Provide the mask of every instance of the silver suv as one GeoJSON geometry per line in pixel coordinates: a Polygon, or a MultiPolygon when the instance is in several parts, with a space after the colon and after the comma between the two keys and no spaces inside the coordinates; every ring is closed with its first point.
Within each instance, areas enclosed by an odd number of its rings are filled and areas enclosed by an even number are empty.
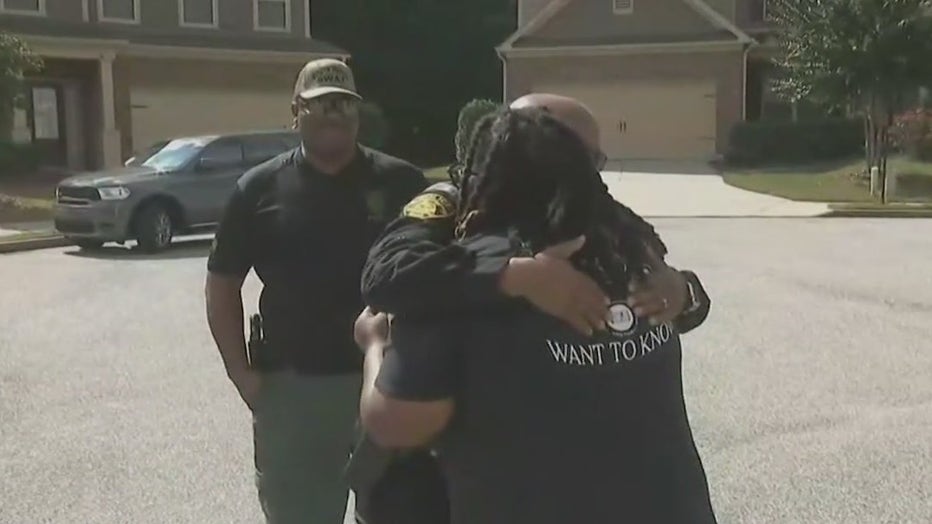
{"type": "Polygon", "coordinates": [[[211,230],[219,223],[227,200],[241,175],[252,167],[297,146],[301,142],[295,132],[277,130],[237,134],[175,138],[155,145],[120,168],[75,176],[64,180],[57,186],[54,219],[56,229],[83,249],[95,249],[110,241],[124,243],[129,240],[137,240],[139,248],[147,252],[157,252],[169,246],[173,236],[211,230]]]}

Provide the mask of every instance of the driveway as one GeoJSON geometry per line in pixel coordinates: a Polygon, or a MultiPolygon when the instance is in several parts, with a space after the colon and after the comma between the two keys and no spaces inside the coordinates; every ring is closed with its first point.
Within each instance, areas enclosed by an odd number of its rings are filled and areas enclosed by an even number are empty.
{"type": "Polygon", "coordinates": [[[717,174],[692,174],[629,172],[608,171],[603,173],[603,178],[613,196],[630,207],[642,216],[655,218],[660,217],[808,217],[821,215],[829,211],[826,204],[799,202],[747,191],[728,185],[717,174]]]}
{"type": "MultiPolygon", "coordinates": [[[[672,265],[696,270],[713,298],[713,311],[705,325],[684,337],[684,386],[691,422],[708,474],[719,522],[741,524],[932,523],[932,430],[931,274],[932,243],[927,240],[932,220],[729,219],[725,220],[660,219],[653,221],[670,248],[672,265]]],[[[203,284],[208,241],[186,242],[161,255],[143,255],[114,247],[86,255],[71,247],[0,256],[0,478],[0,523],[152,523],[243,524],[261,522],[253,480],[250,416],[226,378],[204,320],[203,284]]],[[[245,290],[247,311],[255,311],[259,283],[250,275],[245,290]]]]}

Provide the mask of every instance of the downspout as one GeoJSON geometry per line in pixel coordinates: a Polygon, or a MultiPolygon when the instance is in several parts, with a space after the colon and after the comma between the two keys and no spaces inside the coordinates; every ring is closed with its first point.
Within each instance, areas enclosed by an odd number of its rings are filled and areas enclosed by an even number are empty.
{"type": "Polygon", "coordinates": [[[505,54],[501,48],[497,46],[496,53],[498,57],[502,63],[502,100],[503,104],[508,104],[508,63],[505,54]]]}
{"type": "Polygon", "coordinates": [[[748,100],[747,102],[748,84],[748,68],[749,54],[754,43],[746,43],[743,50],[742,73],[742,122],[747,121],[747,108],[748,100]]]}

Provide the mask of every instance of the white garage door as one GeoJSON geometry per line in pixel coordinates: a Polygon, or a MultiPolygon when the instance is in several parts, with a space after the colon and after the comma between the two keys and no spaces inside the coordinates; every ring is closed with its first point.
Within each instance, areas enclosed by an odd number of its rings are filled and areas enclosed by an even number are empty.
{"type": "Polygon", "coordinates": [[[291,124],[290,105],[291,91],[287,87],[282,91],[259,91],[182,88],[156,86],[133,86],[130,91],[132,115],[133,148],[137,151],[146,147],[157,141],[182,136],[229,133],[254,130],[288,128],[291,124]]]}
{"type": "Polygon", "coordinates": [[[693,82],[663,83],[572,84],[539,86],[535,90],[566,95],[582,100],[592,110],[599,122],[602,133],[602,146],[610,159],[689,160],[708,159],[714,156],[716,139],[716,88],[714,82],[693,82]]]}

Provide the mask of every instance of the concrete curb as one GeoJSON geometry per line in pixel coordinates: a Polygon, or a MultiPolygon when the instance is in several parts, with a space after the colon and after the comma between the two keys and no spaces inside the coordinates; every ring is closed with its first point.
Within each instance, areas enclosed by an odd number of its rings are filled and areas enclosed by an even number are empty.
{"type": "Polygon", "coordinates": [[[0,254],[12,253],[19,252],[68,246],[74,243],[61,236],[46,236],[19,240],[13,240],[5,241],[0,237],[0,254]]]}
{"type": "Polygon", "coordinates": [[[901,206],[889,208],[849,206],[842,205],[830,208],[829,212],[824,216],[828,217],[849,218],[932,218],[932,207],[924,206],[901,206]]]}

